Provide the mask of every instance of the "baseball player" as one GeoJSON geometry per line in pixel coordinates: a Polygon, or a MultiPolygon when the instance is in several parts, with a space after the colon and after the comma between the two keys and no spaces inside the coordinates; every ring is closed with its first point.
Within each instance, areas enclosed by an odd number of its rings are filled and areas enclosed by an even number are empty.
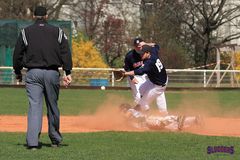
{"type": "Polygon", "coordinates": [[[129,76],[142,75],[147,74],[147,78],[145,82],[141,85],[139,90],[141,91],[142,96],[135,108],[137,110],[148,111],[150,103],[156,98],[157,102],[158,108],[161,113],[165,115],[168,113],[167,110],[166,100],[164,92],[165,91],[168,79],[166,71],[164,66],[160,60],[158,53],[159,47],[155,46],[155,48],[145,44],[140,48],[142,48],[138,53],[143,63],[142,67],[137,68],[132,71],[130,71],[123,73],[127,76],[129,76]]]}
{"type": "MultiPolygon", "coordinates": [[[[153,52],[156,52],[157,55],[160,47],[154,43],[148,43],[144,42],[141,38],[135,38],[133,42],[134,49],[133,49],[127,53],[125,59],[124,64],[125,62],[124,69],[126,71],[133,71],[133,70],[141,68],[143,65],[143,61],[140,54],[139,54],[141,51],[143,45],[148,45],[152,47],[153,48],[153,52]]],[[[128,76],[128,80],[131,88],[132,94],[134,98],[136,104],[138,104],[140,100],[146,89],[144,88],[148,86],[147,85],[143,85],[146,81],[148,79],[147,74],[144,74],[140,75],[132,75],[128,76]]],[[[166,104],[167,103],[162,100],[165,96],[163,92],[161,95],[160,95],[156,98],[156,102],[160,112],[164,113],[162,114],[167,114],[166,104]]]]}
{"type": "Polygon", "coordinates": [[[141,129],[161,130],[179,131],[193,126],[203,126],[203,120],[201,116],[181,116],[175,115],[155,116],[146,114],[140,111],[136,110],[129,105],[127,104],[123,104],[120,106],[120,110],[123,114],[123,116],[127,118],[128,122],[130,122],[130,125],[136,128],[141,129]]]}
{"type": "MultiPolygon", "coordinates": [[[[127,71],[132,71],[132,70],[140,68],[143,64],[143,62],[139,54],[137,53],[141,50],[141,46],[140,43],[144,41],[140,38],[135,38],[133,41],[133,43],[134,49],[131,50],[126,54],[124,62],[124,70],[127,71]]],[[[138,103],[141,97],[141,94],[139,89],[142,83],[144,83],[146,80],[146,74],[142,75],[128,76],[128,80],[131,88],[133,97],[135,102],[138,103]]]]}

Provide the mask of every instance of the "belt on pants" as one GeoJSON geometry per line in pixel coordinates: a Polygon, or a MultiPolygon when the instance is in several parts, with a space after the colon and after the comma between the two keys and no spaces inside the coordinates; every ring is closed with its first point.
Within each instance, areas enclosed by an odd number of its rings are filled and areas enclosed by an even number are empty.
{"type": "Polygon", "coordinates": [[[154,83],[154,84],[159,86],[164,87],[166,86],[166,84],[154,83]]]}
{"type": "Polygon", "coordinates": [[[59,71],[58,68],[59,67],[31,67],[29,68],[28,69],[28,70],[35,69],[39,69],[52,70],[59,71]]]}

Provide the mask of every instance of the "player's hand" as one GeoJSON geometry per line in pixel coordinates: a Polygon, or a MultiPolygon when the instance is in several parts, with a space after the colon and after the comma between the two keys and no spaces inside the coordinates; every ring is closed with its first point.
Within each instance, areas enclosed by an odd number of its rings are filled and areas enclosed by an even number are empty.
{"type": "Polygon", "coordinates": [[[63,79],[63,84],[65,87],[69,86],[72,81],[71,75],[66,75],[68,76],[64,76],[63,79]]]}
{"type": "Polygon", "coordinates": [[[136,79],[138,78],[133,78],[132,81],[134,84],[138,84],[140,82],[136,79]]]}

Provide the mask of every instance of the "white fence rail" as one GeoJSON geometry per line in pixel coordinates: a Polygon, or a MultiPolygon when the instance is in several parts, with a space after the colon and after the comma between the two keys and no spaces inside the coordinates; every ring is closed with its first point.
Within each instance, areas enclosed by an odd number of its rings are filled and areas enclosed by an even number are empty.
{"type": "MultiPolygon", "coordinates": [[[[201,70],[179,69],[167,69],[168,77],[169,75],[169,80],[168,87],[239,87],[240,70],[201,70]]],[[[116,68],[73,68],[72,75],[73,80],[72,85],[77,86],[105,86],[120,87],[124,87],[129,86],[126,78],[120,82],[115,82],[113,72],[116,68]]],[[[0,84],[4,84],[13,85],[18,84],[15,78],[12,67],[0,67],[0,84]]],[[[25,74],[25,70],[23,70],[23,81],[25,74]]],[[[63,72],[60,70],[61,74],[63,72]]],[[[24,85],[24,80],[23,83],[24,85]]]]}

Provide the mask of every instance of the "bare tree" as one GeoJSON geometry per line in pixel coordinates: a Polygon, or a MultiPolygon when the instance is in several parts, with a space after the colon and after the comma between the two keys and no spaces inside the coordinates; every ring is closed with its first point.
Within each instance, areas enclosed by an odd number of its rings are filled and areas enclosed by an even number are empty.
{"type": "Polygon", "coordinates": [[[30,1],[20,0],[17,1],[13,0],[0,0],[0,18],[9,19],[17,19],[15,18],[22,19],[27,19],[31,18],[31,16],[30,14],[33,9],[34,6],[38,4],[39,4],[40,1],[36,0],[28,0],[30,1]]]}
{"type": "Polygon", "coordinates": [[[118,59],[122,57],[122,55],[124,48],[124,31],[125,33],[124,25],[124,21],[121,19],[116,18],[113,16],[108,16],[103,25],[103,34],[99,37],[101,38],[103,43],[102,44],[100,47],[105,58],[109,66],[116,67],[123,67],[121,66],[116,66],[118,65],[116,62],[118,59]]]}
{"type": "Polygon", "coordinates": [[[95,36],[98,34],[99,34],[101,23],[102,25],[102,18],[107,16],[105,14],[106,3],[107,4],[109,0],[78,0],[74,2],[73,2],[71,6],[70,7],[70,15],[68,15],[69,17],[75,21],[79,21],[81,26],[81,27],[89,38],[91,40],[95,40],[95,36]]]}
{"type": "Polygon", "coordinates": [[[72,2],[72,0],[57,0],[51,1],[43,0],[41,1],[43,5],[47,7],[48,11],[48,16],[49,14],[50,18],[54,19],[58,19],[60,15],[60,13],[62,13],[61,9],[62,9],[65,4],[65,6],[69,6],[73,5],[72,2]]]}
{"type": "Polygon", "coordinates": [[[203,56],[203,62],[206,66],[209,54],[214,47],[223,43],[229,42],[234,39],[240,38],[240,32],[230,33],[227,35],[221,34],[222,37],[218,37],[215,33],[224,25],[231,23],[233,23],[236,18],[240,17],[240,5],[239,1],[230,3],[230,0],[213,0],[215,1],[209,0],[181,0],[178,6],[171,8],[171,11],[183,25],[182,26],[186,37],[188,34],[188,40],[194,40],[194,44],[190,43],[195,47],[195,53],[203,56]],[[179,11],[182,10],[182,12],[179,11]]]}
{"type": "Polygon", "coordinates": [[[152,0],[142,0],[141,7],[142,12],[141,19],[141,35],[146,41],[150,41],[154,42],[159,43],[161,47],[160,54],[167,68],[184,68],[189,66],[191,62],[188,57],[186,48],[184,43],[182,39],[182,31],[181,24],[171,12],[170,8],[175,8],[175,6],[178,6],[178,1],[174,0],[160,0],[156,1],[152,0]]]}
{"type": "Polygon", "coordinates": [[[68,3],[72,1],[68,0],[55,0],[53,1],[43,0],[0,0],[0,18],[9,19],[31,19],[33,14],[34,9],[37,5],[41,5],[45,6],[48,10],[48,14],[51,19],[58,19],[59,17],[60,12],[63,5],[71,5],[68,3]]]}
{"type": "Polygon", "coordinates": [[[115,66],[123,67],[119,62],[123,61],[122,58],[125,53],[125,48],[126,41],[124,37],[125,35],[125,22],[123,18],[115,14],[118,11],[121,13],[120,8],[116,8],[115,4],[109,3],[109,0],[78,0],[75,4],[71,6],[71,11],[69,17],[79,25],[79,29],[88,37],[88,39],[93,41],[95,45],[100,51],[102,55],[110,67],[117,67],[115,66]],[[116,9],[114,11],[115,13],[111,13],[112,9],[116,9]]]}

